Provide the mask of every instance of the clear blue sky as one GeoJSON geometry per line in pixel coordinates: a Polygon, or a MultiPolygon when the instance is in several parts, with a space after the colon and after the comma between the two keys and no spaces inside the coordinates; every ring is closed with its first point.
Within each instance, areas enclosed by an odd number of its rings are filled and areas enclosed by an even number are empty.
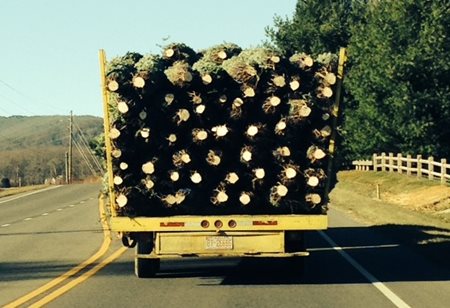
{"type": "Polygon", "coordinates": [[[273,24],[273,15],[292,16],[297,0],[231,0],[227,1],[207,0],[137,0],[133,1],[103,0],[0,0],[0,116],[23,115],[39,115],[68,114],[72,109],[75,115],[94,115],[98,116],[102,114],[98,57],[98,49],[104,48],[108,58],[123,54],[128,51],[160,53],[160,46],[170,42],[183,42],[196,49],[206,48],[225,41],[236,43],[243,47],[255,46],[265,40],[264,27],[273,24]],[[169,41],[162,41],[169,36],[169,41]]]}

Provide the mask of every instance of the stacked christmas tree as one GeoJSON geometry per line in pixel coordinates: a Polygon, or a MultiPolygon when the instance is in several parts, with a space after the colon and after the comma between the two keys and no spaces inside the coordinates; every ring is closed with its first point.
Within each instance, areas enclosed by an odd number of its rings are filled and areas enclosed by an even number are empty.
{"type": "Polygon", "coordinates": [[[268,48],[242,49],[234,44],[223,44],[198,52],[183,44],[171,44],[163,49],[162,55],[128,53],[109,62],[107,72],[107,87],[111,97],[109,108],[111,122],[108,128],[112,147],[113,178],[117,209],[120,214],[148,216],[236,214],[299,214],[322,213],[326,211],[327,198],[325,188],[327,181],[334,182],[334,171],[327,171],[330,155],[328,151],[332,130],[333,115],[332,111],[335,95],[337,57],[332,54],[323,54],[315,58],[301,52],[288,57],[268,48]]]}

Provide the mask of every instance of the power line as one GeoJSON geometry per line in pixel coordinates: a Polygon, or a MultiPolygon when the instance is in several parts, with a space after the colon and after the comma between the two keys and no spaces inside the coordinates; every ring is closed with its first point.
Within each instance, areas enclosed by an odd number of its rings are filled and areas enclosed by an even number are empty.
{"type": "Polygon", "coordinates": [[[8,116],[12,115],[5,109],[0,106],[0,110],[4,112],[4,113],[8,116]]]}
{"type": "Polygon", "coordinates": [[[22,111],[23,111],[32,115],[36,115],[36,114],[24,107],[23,104],[18,103],[11,99],[5,96],[0,94],[0,97],[4,99],[5,101],[11,103],[9,104],[13,104],[13,106],[17,108],[22,109],[22,111]]]}
{"type": "Polygon", "coordinates": [[[79,136],[83,145],[86,149],[88,149],[89,156],[94,163],[100,173],[104,172],[103,171],[103,169],[99,160],[91,151],[86,138],[83,131],[78,124],[74,121],[75,128],[78,130],[79,136]]]}
{"type": "MultiPolygon", "coordinates": [[[[74,144],[80,154],[91,172],[95,176],[102,174],[102,169],[99,162],[96,159],[96,158],[90,150],[86,139],[83,132],[78,124],[73,121],[73,115],[71,111],[70,115],[69,132],[69,149],[68,158],[69,166],[68,170],[71,176],[72,161],[72,144],[74,144]],[[77,130],[78,134],[77,137],[79,138],[74,138],[74,132],[73,127],[77,130]],[[94,166],[97,167],[98,175],[94,167],[94,166]]],[[[70,175],[69,177],[69,184],[71,177],[70,175]]]]}
{"type": "MultiPolygon", "coordinates": [[[[28,100],[36,105],[40,105],[44,106],[49,107],[54,110],[63,111],[65,109],[60,108],[48,103],[45,104],[41,101],[37,100],[29,95],[24,93],[11,85],[3,80],[0,79],[0,83],[2,84],[17,94],[28,100]]],[[[27,112],[32,114],[33,115],[37,115],[29,110],[25,110],[21,104],[16,104],[18,103],[13,102],[14,104],[19,106],[27,112]]]]}
{"type": "Polygon", "coordinates": [[[10,89],[18,94],[23,96],[24,94],[19,91],[4,81],[0,79],[0,83],[1,83],[10,89]]]}
{"type": "Polygon", "coordinates": [[[98,175],[92,166],[90,162],[86,156],[78,142],[75,140],[73,140],[73,143],[82,157],[86,164],[86,165],[93,175],[94,176],[98,176],[98,175]]]}

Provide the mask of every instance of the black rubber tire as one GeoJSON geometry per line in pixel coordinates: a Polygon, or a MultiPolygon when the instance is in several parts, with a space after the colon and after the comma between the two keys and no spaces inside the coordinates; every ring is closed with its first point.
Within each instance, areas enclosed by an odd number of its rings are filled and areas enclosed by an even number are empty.
{"type": "Polygon", "coordinates": [[[135,274],[138,278],[149,278],[154,277],[159,270],[160,266],[160,259],[151,258],[140,258],[136,256],[139,254],[150,254],[153,249],[153,242],[149,240],[141,240],[137,242],[135,249],[136,249],[136,255],[134,264],[135,274]]]}
{"type": "Polygon", "coordinates": [[[298,234],[296,239],[288,239],[286,233],[285,244],[285,252],[291,252],[306,251],[306,240],[305,233],[303,232],[295,232],[298,233],[298,234]]]}
{"type": "Polygon", "coordinates": [[[139,278],[148,278],[155,277],[155,276],[159,270],[160,263],[160,259],[156,259],[140,258],[136,257],[135,260],[135,275],[139,278]]]}

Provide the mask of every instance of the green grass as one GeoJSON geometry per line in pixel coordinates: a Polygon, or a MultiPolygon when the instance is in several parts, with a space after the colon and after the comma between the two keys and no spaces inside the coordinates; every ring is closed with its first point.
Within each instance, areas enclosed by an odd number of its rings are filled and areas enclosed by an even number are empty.
{"type": "Polygon", "coordinates": [[[351,214],[358,220],[367,224],[377,225],[384,224],[409,225],[426,225],[450,230],[450,214],[437,212],[450,208],[450,186],[442,185],[438,182],[394,173],[380,172],[348,171],[338,172],[338,183],[335,189],[330,193],[331,206],[345,211],[351,214]],[[426,204],[430,197],[437,198],[440,207],[435,207],[426,204]],[[380,184],[381,200],[377,199],[376,184],[380,184]],[[431,197],[428,192],[438,190],[443,193],[431,197]],[[403,196],[402,204],[396,201],[398,196],[403,196]],[[417,208],[416,204],[423,204],[422,208],[417,208]]]}
{"type": "Polygon", "coordinates": [[[376,190],[377,184],[380,185],[380,190],[393,194],[413,192],[419,189],[426,187],[441,186],[440,182],[436,181],[431,181],[423,178],[419,178],[402,174],[386,172],[375,172],[353,171],[343,171],[338,174],[338,181],[343,183],[343,185],[350,185],[354,187],[358,193],[375,198],[376,196],[376,190]]]}

